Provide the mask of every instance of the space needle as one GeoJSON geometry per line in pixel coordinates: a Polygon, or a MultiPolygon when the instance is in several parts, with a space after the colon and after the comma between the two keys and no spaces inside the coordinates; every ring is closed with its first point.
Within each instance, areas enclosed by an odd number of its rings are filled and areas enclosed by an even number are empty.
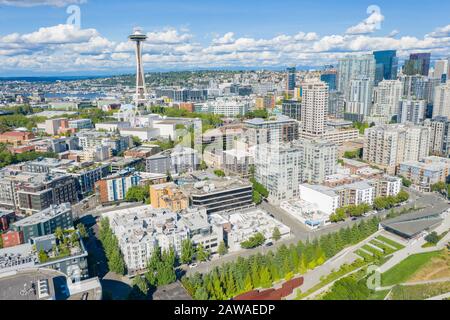
{"type": "Polygon", "coordinates": [[[136,76],[136,93],[135,100],[136,106],[147,103],[147,93],[145,83],[145,78],[142,59],[142,46],[144,41],[146,41],[147,37],[146,35],[142,33],[141,29],[137,27],[134,30],[133,34],[128,37],[128,39],[136,43],[136,65],[137,69],[136,76]]]}

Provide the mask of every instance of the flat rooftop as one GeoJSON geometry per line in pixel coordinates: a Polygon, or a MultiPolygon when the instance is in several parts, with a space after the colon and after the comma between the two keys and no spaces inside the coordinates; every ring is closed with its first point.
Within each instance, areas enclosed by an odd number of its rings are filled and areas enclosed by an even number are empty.
{"type": "Polygon", "coordinates": [[[165,286],[158,287],[156,291],[153,294],[153,300],[193,300],[186,290],[179,281],[175,282],[175,283],[165,286]]]}

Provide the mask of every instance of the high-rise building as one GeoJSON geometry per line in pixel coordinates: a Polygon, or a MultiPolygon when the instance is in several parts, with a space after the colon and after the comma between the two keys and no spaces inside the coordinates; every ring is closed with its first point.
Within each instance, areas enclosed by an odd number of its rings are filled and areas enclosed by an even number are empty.
{"type": "Polygon", "coordinates": [[[299,121],[281,115],[276,117],[275,119],[266,120],[258,118],[244,121],[245,128],[247,129],[246,135],[250,145],[254,145],[268,143],[279,143],[292,141],[298,139],[299,135],[299,121]]]}
{"type": "Polygon", "coordinates": [[[350,82],[350,90],[347,102],[346,112],[359,115],[363,117],[370,115],[371,111],[372,97],[372,92],[373,88],[372,81],[370,78],[363,76],[352,79],[350,82]]]}
{"type": "Polygon", "coordinates": [[[291,143],[271,144],[266,144],[258,145],[255,155],[255,176],[257,181],[266,187],[269,192],[269,200],[276,203],[281,201],[290,199],[299,196],[299,185],[304,182],[313,183],[323,183],[326,176],[336,173],[337,157],[337,147],[334,143],[322,140],[306,139],[300,139],[291,143]]]}
{"type": "Polygon", "coordinates": [[[433,77],[441,80],[441,82],[446,82],[442,80],[446,80],[448,77],[447,70],[448,72],[448,60],[437,60],[435,63],[433,77]]]}
{"type": "Polygon", "coordinates": [[[384,116],[391,120],[393,116],[398,116],[399,102],[402,96],[403,89],[402,82],[398,80],[382,80],[374,90],[374,98],[373,96],[374,104],[372,114],[379,116],[384,116]]]}
{"type": "Polygon", "coordinates": [[[294,100],[284,100],[282,104],[282,114],[296,120],[300,121],[301,119],[301,107],[302,105],[300,101],[294,100]]]}
{"type": "Polygon", "coordinates": [[[338,91],[330,91],[329,93],[328,114],[330,117],[334,117],[335,118],[340,119],[344,117],[345,107],[345,102],[344,97],[342,93],[338,91]]]}
{"type": "Polygon", "coordinates": [[[431,53],[414,53],[410,55],[409,60],[406,60],[405,63],[404,67],[403,72],[405,75],[415,75],[420,74],[418,75],[428,76],[430,67],[431,53]]]}
{"type": "Polygon", "coordinates": [[[431,128],[430,137],[430,154],[437,156],[448,157],[450,154],[450,122],[447,117],[438,116],[432,119],[426,119],[424,122],[424,126],[431,128]]]}
{"type": "Polygon", "coordinates": [[[450,118],[450,82],[446,83],[436,87],[435,89],[433,109],[433,118],[439,116],[444,116],[450,118]]]}
{"type": "Polygon", "coordinates": [[[374,56],[371,54],[364,55],[357,55],[359,56],[351,55],[346,57],[339,60],[338,73],[338,91],[343,92],[346,99],[348,99],[350,92],[350,82],[354,79],[361,76],[369,78],[371,86],[373,86],[375,79],[376,62],[374,56]]]}
{"type": "Polygon", "coordinates": [[[143,67],[142,54],[142,50],[143,42],[146,41],[147,37],[145,34],[143,34],[139,28],[135,28],[134,33],[128,37],[130,40],[136,43],[136,66],[137,70],[136,75],[136,90],[135,101],[136,105],[138,105],[146,102],[147,96],[147,92],[145,82],[145,76],[143,67]]]}
{"type": "Polygon", "coordinates": [[[288,68],[287,69],[287,89],[288,91],[292,91],[295,89],[296,79],[296,68],[294,67],[290,67],[288,68]]]}
{"type": "Polygon", "coordinates": [[[330,69],[323,72],[322,73],[319,79],[327,84],[330,91],[338,89],[337,88],[337,70],[333,69],[330,69]]]}
{"type": "Polygon", "coordinates": [[[311,81],[303,84],[302,89],[302,108],[301,112],[302,126],[302,131],[308,134],[317,135],[321,135],[325,133],[325,119],[328,108],[328,86],[325,82],[319,81],[311,81]]]}
{"type": "Polygon", "coordinates": [[[409,76],[405,75],[400,78],[403,85],[403,96],[408,98],[425,99],[429,104],[433,103],[434,97],[434,90],[436,86],[440,85],[440,79],[435,79],[420,75],[413,75],[409,76]]]}
{"type": "Polygon", "coordinates": [[[397,78],[398,60],[396,56],[396,50],[387,50],[385,51],[377,51],[373,52],[376,62],[376,68],[375,85],[376,85],[383,80],[392,80],[397,78]]]}
{"type": "Polygon", "coordinates": [[[428,155],[430,142],[430,128],[408,124],[393,124],[376,126],[365,130],[365,139],[363,156],[363,160],[376,165],[385,169],[388,174],[394,174],[398,165],[402,162],[411,160],[414,161],[419,161],[428,155]]]}
{"type": "Polygon", "coordinates": [[[422,123],[425,118],[425,113],[427,104],[425,100],[411,99],[404,98],[400,100],[399,107],[399,112],[397,120],[398,123],[409,123],[418,124],[422,123]]]}

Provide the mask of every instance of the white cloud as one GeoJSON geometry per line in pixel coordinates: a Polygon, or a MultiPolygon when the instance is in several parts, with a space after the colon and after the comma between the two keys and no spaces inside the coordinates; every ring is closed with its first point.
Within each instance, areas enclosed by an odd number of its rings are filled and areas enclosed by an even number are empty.
{"type": "Polygon", "coordinates": [[[4,5],[22,7],[46,6],[63,7],[73,4],[80,4],[85,3],[88,1],[86,0],[0,0],[0,5],[4,5]]]}
{"type": "Polygon", "coordinates": [[[351,27],[347,29],[346,34],[355,35],[366,34],[373,33],[378,27],[380,23],[384,21],[384,17],[380,12],[376,11],[374,11],[368,18],[354,26],[351,27]]]}
{"type": "Polygon", "coordinates": [[[449,25],[442,27],[437,28],[431,33],[426,36],[438,38],[443,37],[450,37],[450,23],[449,25]]]}
{"type": "MultiPolygon", "coordinates": [[[[292,34],[282,34],[266,38],[240,37],[233,32],[213,36],[203,43],[197,43],[193,34],[188,30],[171,28],[147,33],[149,38],[145,43],[143,49],[146,70],[183,68],[188,69],[200,67],[250,67],[285,66],[290,64],[316,66],[336,63],[337,59],[350,53],[368,53],[374,50],[397,49],[400,56],[404,57],[413,51],[429,51],[437,58],[450,55],[450,37],[445,37],[446,27],[442,27],[422,38],[409,36],[393,37],[398,34],[394,31],[385,36],[376,36],[369,34],[337,34],[319,35],[313,32],[299,32],[292,34]]],[[[0,36],[0,71],[5,72],[19,70],[39,71],[43,73],[56,72],[110,71],[127,69],[131,70],[134,66],[134,45],[131,41],[115,42],[103,36],[96,29],[79,29],[70,25],[58,25],[42,28],[26,34],[13,33],[0,36]]],[[[371,18],[370,22],[377,21],[371,18]]]]}

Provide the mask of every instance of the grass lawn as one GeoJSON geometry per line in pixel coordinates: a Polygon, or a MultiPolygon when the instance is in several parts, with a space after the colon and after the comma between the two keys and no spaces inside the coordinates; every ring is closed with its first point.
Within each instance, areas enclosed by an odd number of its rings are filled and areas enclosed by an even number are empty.
{"type": "Polygon", "coordinates": [[[392,294],[390,298],[392,300],[423,300],[443,294],[450,292],[450,282],[444,282],[442,283],[435,283],[419,285],[409,286],[396,286],[393,290],[392,294]]]}
{"type": "Polygon", "coordinates": [[[381,250],[380,250],[368,245],[364,245],[362,248],[367,251],[370,252],[375,255],[382,256],[384,255],[384,252],[381,250]]]}
{"type": "Polygon", "coordinates": [[[379,236],[375,238],[398,249],[399,250],[404,248],[404,246],[390,239],[380,235],[381,236],[379,236]]]}
{"type": "MultiPolygon", "coordinates": [[[[438,244],[436,242],[436,244],[428,242],[426,242],[423,246],[422,244],[422,248],[434,247],[438,244]]],[[[438,242],[442,240],[448,233],[450,231],[447,231],[438,236],[438,242]]]]}
{"type": "Polygon", "coordinates": [[[384,300],[384,299],[390,291],[391,290],[385,290],[381,291],[376,291],[370,294],[367,300],[384,300]]]}
{"type": "Polygon", "coordinates": [[[374,245],[383,250],[385,254],[390,254],[398,250],[394,248],[393,248],[378,240],[375,239],[369,242],[374,245]]]}
{"type": "Polygon", "coordinates": [[[406,282],[409,278],[423,266],[433,258],[441,254],[441,251],[435,251],[433,252],[425,253],[413,255],[410,256],[389,270],[382,274],[381,278],[382,286],[389,286],[406,282]]]}

